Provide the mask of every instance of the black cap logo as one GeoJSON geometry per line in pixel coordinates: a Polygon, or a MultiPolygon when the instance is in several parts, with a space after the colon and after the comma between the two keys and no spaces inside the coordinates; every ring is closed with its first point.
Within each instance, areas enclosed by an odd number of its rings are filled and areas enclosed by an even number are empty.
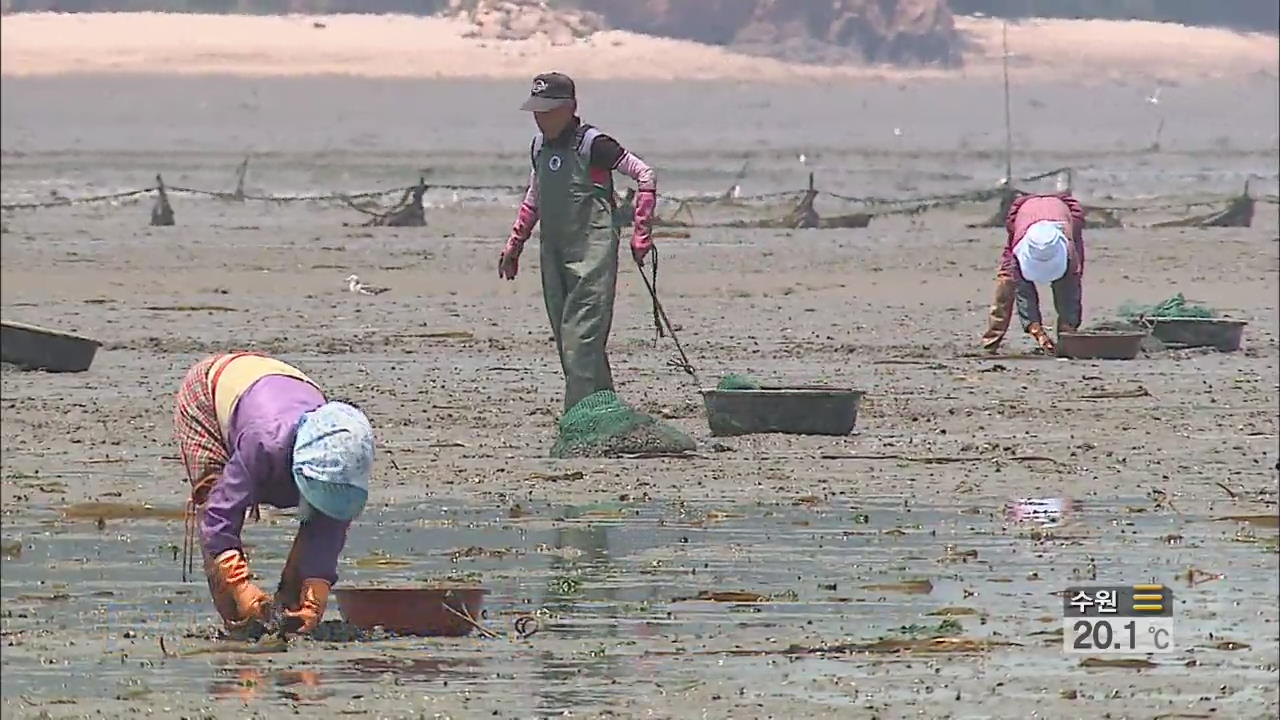
{"type": "Polygon", "coordinates": [[[573,103],[576,93],[575,86],[572,79],[562,73],[553,72],[537,75],[532,82],[529,97],[522,107],[523,110],[538,112],[548,111],[573,103]]]}

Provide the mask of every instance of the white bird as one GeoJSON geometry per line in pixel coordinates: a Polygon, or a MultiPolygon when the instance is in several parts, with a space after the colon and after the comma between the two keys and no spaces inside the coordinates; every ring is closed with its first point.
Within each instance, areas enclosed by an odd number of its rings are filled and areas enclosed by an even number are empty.
{"type": "Polygon", "coordinates": [[[902,128],[897,127],[893,128],[893,133],[895,137],[900,137],[904,134],[903,133],[901,129],[902,128]]]}
{"type": "Polygon", "coordinates": [[[356,294],[367,295],[378,295],[389,291],[389,288],[368,285],[361,282],[356,274],[352,274],[346,278],[349,292],[356,294]]]}
{"type": "Polygon", "coordinates": [[[807,164],[807,158],[806,154],[802,152],[798,154],[797,158],[799,162],[803,165],[803,164],[807,164]]]}
{"type": "Polygon", "coordinates": [[[1150,104],[1155,105],[1159,105],[1159,99],[1160,93],[1162,88],[1158,86],[1154,91],[1152,95],[1146,98],[1146,101],[1150,104]]]}

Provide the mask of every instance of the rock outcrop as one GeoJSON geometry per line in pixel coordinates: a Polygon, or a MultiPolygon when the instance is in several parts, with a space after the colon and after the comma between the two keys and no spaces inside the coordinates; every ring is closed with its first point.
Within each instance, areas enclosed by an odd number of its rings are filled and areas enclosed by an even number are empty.
{"type": "Polygon", "coordinates": [[[552,7],[544,0],[449,0],[450,12],[476,25],[472,37],[519,40],[544,35],[554,44],[568,44],[607,27],[739,48],[747,51],[801,61],[960,65],[959,39],[947,0],[577,0],[577,8],[552,7]]]}
{"type": "Polygon", "coordinates": [[[961,61],[958,36],[947,0],[580,0],[581,7],[598,12],[613,27],[654,35],[682,38],[711,44],[736,46],[799,60],[828,61],[838,59],[857,59],[876,63],[958,65],[961,61]]]}
{"type": "Polygon", "coordinates": [[[553,45],[570,44],[608,26],[598,13],[569,9],[551,9],[544,0],[450,0],[449,13],[466,19],[475,26],[469,37],[503,40],[522,40],[544,34],[553,45]]]}

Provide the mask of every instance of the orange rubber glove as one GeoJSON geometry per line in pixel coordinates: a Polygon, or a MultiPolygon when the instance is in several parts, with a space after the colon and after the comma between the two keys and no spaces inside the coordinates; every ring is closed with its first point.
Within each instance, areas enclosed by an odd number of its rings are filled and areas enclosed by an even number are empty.
{"type": "Polygon", "coordinates": [[[272,603],[271,598],[249,580],[249,567],[243,554],[239,549],[226,550],[217,556],[211,566],[212,576],[210,586],[215,595],[215,605],[221,609],[234,607],[235,617],[223,617],[224,621],[231,627],[242,626],[252,620],[266,621],[270,616],[272,603]]]}
{"type": "Polygon", "coordinates": [[[1055,346],[1052,340],[1046,333],[1041,325],[1037,323],[1033,323],[1028,329],[1028,333],[1035,339],[1038,344],[1046,353],[1053,354],[1055,351],[1055,346]]]}
{"type": "Polygon", "coordinates": [[[285,618],[293,620],[293,625],[300,623],[297,632],[302,633],[309,633],[317,627],[325,611],[330,590],[330,584],[324,580],[315,578],[308,578],[303,581],[300,593],[299,609],[295,610],[286,610],[284,614],[285,618]]]}

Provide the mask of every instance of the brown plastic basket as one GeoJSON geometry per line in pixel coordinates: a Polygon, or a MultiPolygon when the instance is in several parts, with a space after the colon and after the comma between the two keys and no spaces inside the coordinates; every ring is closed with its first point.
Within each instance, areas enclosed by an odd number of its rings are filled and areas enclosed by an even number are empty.
{"type": "Polygon", "coordinates": [[[1056,353],[1058,357],[1078,359],[1123,360],[1135,359],[1141,349],[1141,344],[1147,333],[1139,332],[1092,332],[1070,333],[1063,332],[1058,335],[1056,353]]]}
{"type": "Polygon", "coordinates": [[[474,625],[466,620],[466,615],[479,622],[484,596],[488,593],[488,589],[466,586],[426,587],[359,587],[337,588],[333,590],[343,620],[366,631],[378,627],[397,634],[423,636],[465,636],[474,629],[474,625]]]}

